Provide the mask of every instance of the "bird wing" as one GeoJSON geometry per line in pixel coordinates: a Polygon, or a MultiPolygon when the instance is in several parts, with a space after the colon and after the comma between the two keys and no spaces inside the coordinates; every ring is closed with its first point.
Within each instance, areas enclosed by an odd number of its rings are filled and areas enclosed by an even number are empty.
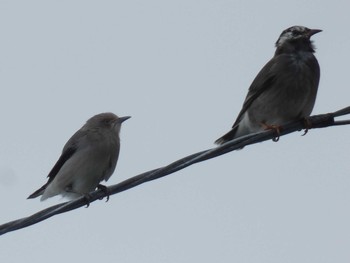
{"type": "Polygon", "coordinates": [[[35,198],[43,194],[43,193],[46,188],[52,181],[56,176],[62,167],[66,162],[67,160],[71,158],[73,154],[77,151],[77,145],[83,136],[82,132],[81,131],[77,131],[68,141],[63,149],[62,154],[49,173],[47,177],[49,178],[47,182],[40,188],[28,197],[28,199],[33,198],[35,198]]]}
{"type": "Polygon", "coordinates": [[[234,128],[238,125],[242,118],[244,114],[254,101],[257,98],[264,92],[274,85],[273,84],[276,80],[276,75],[274,71],[272,69],[274,68],[275,62],[275,58],[272,58],[260,71],[253,81],[249,89],[248,93],[243,104],[241,111],[240,111],[236,120],[232,127],[233,128],[234,128]]]}
{"type": "Polygon", "coordinates": [[[241,110],[238,115],[230,131],[215,141],[216,144],[222,144],[234,138],[237,131],[239,125],[245,113],[249,108],[254,101],[256,99],[264,92],[269,89],[273,85],[276,80],[276,74],[274,73],[275,57],[274,57],[263,67],[253,81],[249,89],[241,110]]]}
{"type": "Polygon", "coordinates": [[[55,177],[66,161],[76,152],[77,148],[75,147],[70,147],[66,149],[63,151],[60,157],[51,170],[48,175],[49,180],[48,183],[50,183],[55,177]]]}

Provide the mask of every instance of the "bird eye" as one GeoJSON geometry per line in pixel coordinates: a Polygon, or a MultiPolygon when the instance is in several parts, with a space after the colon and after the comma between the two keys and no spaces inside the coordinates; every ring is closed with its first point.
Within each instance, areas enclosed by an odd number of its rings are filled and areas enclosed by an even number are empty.
{"type": "Polygon", "coordinates": [[[303,33],[297,30],[293,30],[292,33],[293,37],[301,36],[302,34],[303,33]]]}

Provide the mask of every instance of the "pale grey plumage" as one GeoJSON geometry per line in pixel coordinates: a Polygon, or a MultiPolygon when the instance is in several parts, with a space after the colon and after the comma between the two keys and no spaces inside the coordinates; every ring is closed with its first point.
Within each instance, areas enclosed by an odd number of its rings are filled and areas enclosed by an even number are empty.
{"type": "Polygon", "coordinates": [[[119,134],[122,122],[131,117],[119,117],[112,113],[101,113],[90,118],[83,127],[76,132],[68,141],[65,145],[59,159],[48,175],[48,182],[43,186],[27,198],[34,198],[42,195],[41,200],[57,195],[61,195],[71,199],[75,198],[88,193],[96,189],[100,182],[104,180],[107,181],[114,172],[118,159],[120,147],[120,141],[119,134]]]}
{"type": "Polygon", "coordinates": [[[283,31],[276,43],[276,51],[274,56],[262,69],[258,74],[250,86],[249,91],[242,108],[231,130],[214,143],[221,144],[241,136],[263,130],[264,128],[263,124],[269,125],[280,126],[288,122],[296,120],[310,116],[314,105],[317,93],[320,75],[319,65],[314,55],[314,48],[310,39],[311,36],[322,31],[299,26],[293,26],[283,31]]]}

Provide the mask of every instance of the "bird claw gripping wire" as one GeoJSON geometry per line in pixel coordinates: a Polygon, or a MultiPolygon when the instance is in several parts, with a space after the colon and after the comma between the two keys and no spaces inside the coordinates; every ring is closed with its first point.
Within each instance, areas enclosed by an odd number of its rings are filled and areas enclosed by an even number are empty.
{"type": "MultiPolygon", "coordinates": [[[[106,202],[107,202],[109,201],[110,193],[108,189],[105,185],[99,184],[97,187],[97,189],[102,191],[106,196],[106,202]]],[[[104,197],[100,198],[100,200],[104,199],[102,198],[104,197]]]]}
{"type": "Polygon", "coordinates": [[[276,125],[270,125],[265,123],[261,123],[262,127],[266,130],[273,130],[275,135],[272,139],[272,141],[277,142],[279,141],[282,129],[282,126],[276,125]]]}

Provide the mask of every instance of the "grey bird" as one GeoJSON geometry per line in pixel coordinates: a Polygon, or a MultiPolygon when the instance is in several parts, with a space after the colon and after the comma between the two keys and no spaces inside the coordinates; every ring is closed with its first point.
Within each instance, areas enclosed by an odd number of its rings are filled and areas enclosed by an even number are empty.
{"type": "Polygon", "coordinates": [[[271,128],[280,127],[285,123],[309,117],[315,104],[320,75],[320,70],[318,62],[314,55],[315,49],[310,39],[313,35],[322,31],[318,29],[311,29],[301,26],[293,26],[283,31],[278,39],[276,43],[276,50],[272,59],[263,67],[254,80],[250,87],[242,108],[230,131],[214,142],[217,144],[222,144],[241,136],[271,128]]]}
{"type": "Polygon", "coordinates": [[[99,184],[102,180],[107,181],[114,172],[118,159],[120,147],[120,140],[119,135],[122,122],[130,118],[130,116],[120,117],[112,113],[101,113],[90,118],[83,127],[76,132],[68,141],[65,145],[60,157],[48,175],[48,182],[28,197],[28,199],[37,197],[41,195],[41,201],[57,195],[61,195],[70,199],[74,199],[81,196],[86,196],[89,192],[94,191],[97,187],[106,188],[99,184]]]}

